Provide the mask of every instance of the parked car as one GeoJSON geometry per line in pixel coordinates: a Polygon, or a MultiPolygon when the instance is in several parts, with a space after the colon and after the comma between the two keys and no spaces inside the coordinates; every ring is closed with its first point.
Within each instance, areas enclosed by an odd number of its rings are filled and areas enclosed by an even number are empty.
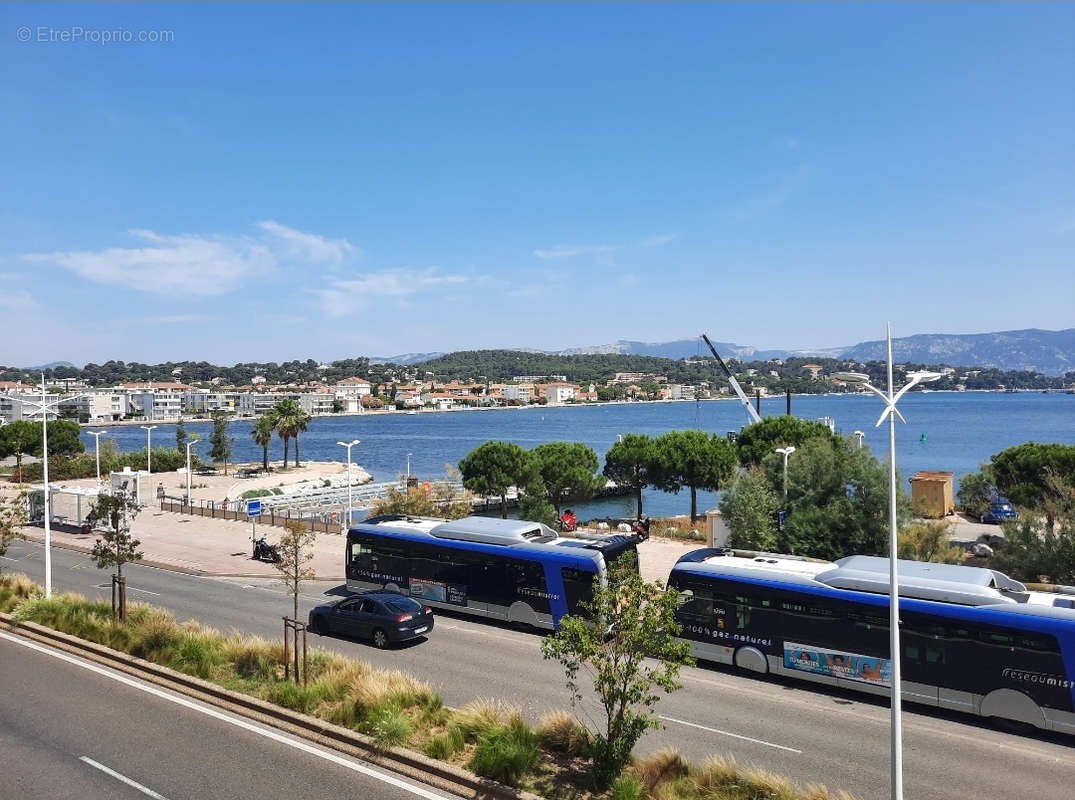
{"type": "Polygon", "coordinates": [[[1009,500],[1004,497],[995,497],[991,502],[989,509],[981,518],[981,522],[991,524],[996,524],[1017,519],[1017,513],[1012,506],[1009,500]]]}
{"type": "Polygon", "coordinates": [[[320,634],[336,633],[368,639],[378,648],[428,635],[434,627],[434,617],[432,609],[419,603],[410,597],[392,591],[376,590],[318,606],[311,610],[308,619],[308,630],[320,634]]]}

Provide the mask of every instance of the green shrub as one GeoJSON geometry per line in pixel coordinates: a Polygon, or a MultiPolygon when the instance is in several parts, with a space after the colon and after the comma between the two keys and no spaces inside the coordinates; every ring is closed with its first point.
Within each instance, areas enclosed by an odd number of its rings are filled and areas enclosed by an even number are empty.
{"type": "Polygon", "coordinates": [[[540,761],[541,755],[536,734],[521,724],[511,724],[486,732],[480,736],[476,749],[467,764],[467,768],[480,776],[487,777],[508,785],[517,787],[524,776],[535,768],[540,761]]]}
{"type": "Polygon", "coordinates": [[[273,491],[269,489],[251,489],[243,492],[240,496],[241,499],[250,499],[273,495],[273,491]]]}

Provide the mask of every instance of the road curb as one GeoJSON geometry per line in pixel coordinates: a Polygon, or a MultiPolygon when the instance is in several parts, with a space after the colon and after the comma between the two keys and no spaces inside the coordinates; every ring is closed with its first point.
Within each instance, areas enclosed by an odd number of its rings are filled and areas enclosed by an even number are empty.
{"type": "Polygon", "coordinates": [[[18,622],[9,614],[0,613],[0,629],[68,652],[270,726],[459,796],[495,800],[542,800],[540,796],[486,779],[453,765],[431,759],[420,753],[402,748],[379,749],[366,735],[226,689],[193,676],[30,622],[18,622]]]}

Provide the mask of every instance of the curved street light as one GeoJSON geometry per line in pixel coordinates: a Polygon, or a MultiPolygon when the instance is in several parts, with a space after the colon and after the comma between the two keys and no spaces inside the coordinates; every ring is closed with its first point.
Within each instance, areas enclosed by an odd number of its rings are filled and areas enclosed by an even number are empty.
{"type": "Polygon", "coordinates": [[[42,457],[43,477],[43,504],[45,543],[45,590],[46,598],[51,598],[52,584],[51,549],[51,519],[48,464],[48,443],[47,432],[48,412],[51,407],[88,396],[89,392],[62,398],[47,403],[47,390],[44,372],[42,372],[41,387],[42,399],[40,403],[0,394],[4,399],[17,400],[22,404],[33,406],[39,409],[42,417],[42,433],[43,453],[42,457]]]}
{"type": "Polygon", "coordinates": [[[157,425],[150,426],[140,426],[142,429],[147,431],[147,472],[152,475],[151,466],[151,431],[157,427],[157,425]]]}
{"type": "Polygon", "coordinates": [[[783,499],[786,504],[787,496],[788,468],[788,459],[791,454],[796,451],[795,447],[790,445],[782,448],[776,448],[775,452],[783,456],[783,499]]]}
{"type": "Polygon", "coordinates": [[[351,455],[351,448],[360,443],[360,440],[355,439],[350,442],[337,442],[338,445],[346,448],[347,454],[347,472],[348,494],[347,520],[345,528],[349,528],[352,521],[352,486],[351,455]]]}
{"type": "Polygon", "coordinates": [[[186,444],[186,458],[187,480],[186,503],[188,507],[188,514],[191,503],[191,447],[199,443],[201,439],[197,438],[193,438],[188,442],[186,444]]]}
{"type": "Polygon", "coordinates": [[[942,374],[922,371],[906,373],[910,381],[894,394],[891,326],[889,322],[886,333],[888,361],[888,392],[884,392],[869,384],[869,375],[853,372],[834,372],[833,377],[844,382],[861,385],[881,398],[886,406],[874,427],[879,427],[887,417],[889,421],[889,444],[890,488],[889,495],[890,541],[889,545],[890,579],[890,658],[892,667],[891,694],[891,800],[903,800],[902,775],[902,747],[900,653],[898,587],[898,538],[896,505],[897,485],[896,480],[895,417],[906,423],[895,404],[911,389],[918,384],[939,379],[942,374]]]}

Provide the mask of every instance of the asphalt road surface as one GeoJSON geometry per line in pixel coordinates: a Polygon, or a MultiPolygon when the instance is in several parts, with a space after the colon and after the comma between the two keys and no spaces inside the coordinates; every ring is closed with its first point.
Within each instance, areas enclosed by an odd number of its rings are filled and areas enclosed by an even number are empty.
{"type": "Polygon", "coordinates": [[[0,631],[0,796],[11,798],[77,798],[81,800],[203,800],[209,798],[287,800],[311,796],[311,786],[319,798],[375,798],[386,800],[438,800],[449,796],[367,764],[70,655],[0,631]]]}
{"type": "MultiPolygon", "coordinates": [[[[697,763],[714,754],[733,756],[739,763],[760,766],[800,784],[819,783],[869,799],[889,796],[889,711],[886,700],[760,678],[715,666],[683,670],[684,689],[662,699],[656,708],[667,728],[647,735],[635,751],[642,754],[669,745],[697,763]]],[[[962,800],[977,796],[1015,796],[1069,797],[1075,778],[1075,738],[1051,734],[1020,735],[992,728],[980,720],[904,705],[904,783],[906,796],[918,800],[962,800]]],[[[520,707],[534,723],[546,711],[570,707],[561,667],[540,657],[541,635],[441,612],[432,636],[408,646],[380,652],[364,642],[312,635],[312,644],[381,666],[405,670],[429,682],[454,707],[478,698],[497,698],[520,707]]],[[[171,609],[178,620],[195,619],[224,631],[237,630],[270,638],[282,635],[282,617],[291,613],[292,601],[279,581],[198,577],[130,564],[126,568],[129,601],[143,601],[171,609]]],[[[53,589],[109,598],[109,573],[97,570],[83,554],[53,548],[53,589]]],[[[1,563],[7,571],[22,571],[43,583],[43,547],[37,543],[15,542],[1,563]]],[[[307,582],[300,600],[300,614],[343,591],[341,586],[307,582]]],[[[579,716],[592,723],[601,719],[596,706],[589,706],[579,716]]]]}

